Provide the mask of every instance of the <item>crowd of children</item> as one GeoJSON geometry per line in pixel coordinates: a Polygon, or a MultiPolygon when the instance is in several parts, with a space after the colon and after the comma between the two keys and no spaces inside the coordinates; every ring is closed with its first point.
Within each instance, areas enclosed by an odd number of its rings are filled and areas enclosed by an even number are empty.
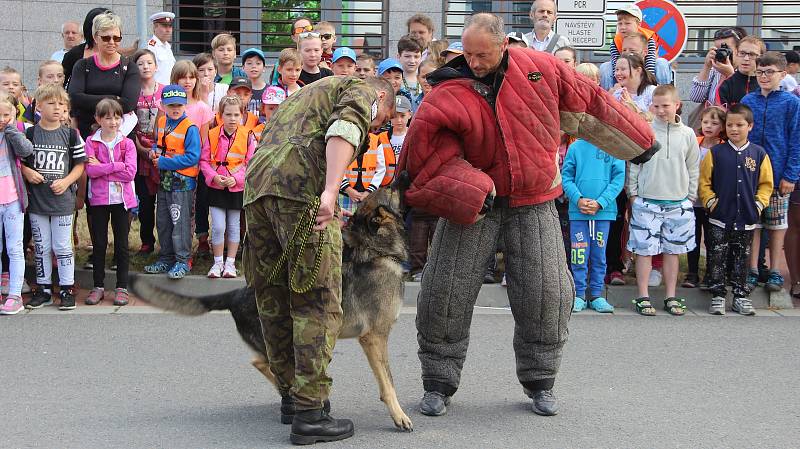
{"type": "MultiPolygon", "coordinates": [[[[34,309],[53,303],[52,268],[58,267],[60,309],[75,309],[73,234],[75,214],[84,199],[80,179],[87,179],[85,198],[93,234],[93,287],[85,301],[90,306],[105,300],[105,264],[110,220],[117,277],[112,304],[128,304],[128,236],[133,215],[139,220],[140,255],[159,254],[143,271],[179,280],[191,272],[195,257],[214,257],[207,278],[237,278],[236,258],[245,225],[241,211],[245,173],[265,125],[279,105],[308,84],[327,76],[381,77],[389,81],[398,97],[393,118],[381,131],[369,136],[369,150],[350,164],[341,185],[340,206],[353,212],[370,193],[392,183],[408,127],[430,90],[429,75],[464,52],[460,42],[430,40],[433,30],[422,19],[409,24],[410,34],[399,38],[394,56],[377,62],[370,54],[337,45],[336,27],[327,21],[314,24],[302,18],[294,22],[291,34],[296,46],[282,50],[273,66],[259,48],[246,48],[237,67],[237,40],[230,34],[218,34],[210,43],[211,51],[174,64],[168,86],[157,82],[158,60],[151,50],[139,50],[126,62],[138,68],[140,90],[135,110],[137,127],[127,136],[121,130],[126,116],[119,102],[109,97],[98,102],[83,134],[71,127],[71,98],[62,86],[65,73],[56,60],[41,64],[37,92],[28,99],[19,73],[10,67],[0,71],[0,222],[4,237],[0,242],[8,256],[1,271],[8,271],[8,289],[0,314],[14,314],[26,307],[34,309]],[[36,282],[30,301],[23,305],[24,248],[33,241],[36,282]]],[[[785,245],[793,284],[800,284],[800,232],[786,231],[791,225],[800,226],[800,219],[790,220],[789,208],[800,207],[800,195],[791,194],[800,175],[800,98],[779,88],[787,70],[787,60],[779,53],[765,52],[763,42],[752,36],[739,42],[739,51],[748,53],[736,73],[757,81],[759,89],[743,95],[735,76],[720,82],[722,95],[731,103],[702,110],[699,129],[689,128],[678,115],[681,105],[675,86],[656,82],[656,41],[652,32],[641,27],[641,12],[634,6],[620,9],[611,54],[612,96],[649,120],[662,149],[645,165],[626,164],[586,141],[563,136],[560,155],[564,195],[558,202],[568,260],[575,278],[574,311],[614,312],[614,306],[604,297],[605,283],[624,283],[620,273],[630,253],[634,258],[638,293],[632,303],[642,316],[657,313],[648,288],[663,281],[666,287],[663,308],[672,315],[684,315],[685,307],[677,291],[680,254],[688,254],[688,271],[682,287],[704,286],[711,291],[710,314],[725,314],[727,283],[733,286],[732,310],[749,316],[755,313],[748,297],[757,283],[761,228],[767,229],[770,272],[765,286],[774,291],[785,283],[777,267],[785,245]],[[700,246],[705,242],[707,267],[700,267],[700,246]]],[[[420,281],[438,217],[413,209],[406,216],[410,247],[409,278],[420,281]]],[[[594,64],[579,64],[576,50],[566,47],[553,50],[554,56],[598,84],[603,74],[594,64]]],[[[509,33],[509,46],[526,47],[528,39],[521,33],[509,33]]]]}

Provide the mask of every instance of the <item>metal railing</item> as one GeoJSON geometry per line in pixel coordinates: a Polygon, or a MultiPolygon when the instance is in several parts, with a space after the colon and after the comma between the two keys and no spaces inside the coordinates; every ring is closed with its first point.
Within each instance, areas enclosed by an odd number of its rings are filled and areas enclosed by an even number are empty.
{"type": "MultiPolygon", "coordinates": [[[[762,37],[770,50],[787,50],[800,48],[800,1],[776,0],[745,0],[741,1],[719,0],[698,0],[692,1],[672,0],[686,16],[688,31],[687,43],[678,62],[683,63],[699,62],[713,42],[714,31],[729,26],[742,26],[750,33],[762,37]]],[[[507,31],[531,32],[529,14],[531,1],[484,1],[455,0],[443,1],[444,15],[443,31],[448,40],[459,40],[464,21],[468,16],[476,12],[492,12],[503,17],[506,23],[507,31]]],[[[608,58],[608,44],[612,41],[616,28],[616,10],[624,5],[629,4],[631,0],[620,1],[608,0],[605,16],[606,24],[606,48],[596,51],[583,51],[583,60],[598,62],[608,58]]]]}
{"type": "Polygon", "coordinates": [[[290,38],[292,22],[299,17],[307,17],[314,23],[324,19],[336,27],[337,41],[336,46],[349,46],[358,53],[365,52],[383,58],[388,42],[388,12],[384,1],[340,1],[328,0],[306,1],[276,0],[178,0],[173,3],[176,19],[174,49],[178,55],[190,56],[205,51],[211,51],[210,41],[216,34],[229,33],[237,38],[238,52],[250,47],[260,47],[267,55],[275,57],[283,48],[295,46],[290,38]]]}

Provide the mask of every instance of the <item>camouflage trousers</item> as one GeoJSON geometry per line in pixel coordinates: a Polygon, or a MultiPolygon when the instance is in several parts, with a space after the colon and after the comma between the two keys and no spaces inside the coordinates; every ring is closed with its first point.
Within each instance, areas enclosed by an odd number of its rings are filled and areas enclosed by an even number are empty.
{"type": "Polygon", "coordinates": [[[332,382],[326,371],[342,324],[341,293],[341,273],[342,241],[340,228],[335,219],[324,231],[325,239],[323,247],[319,249],[319,232],[314,232],[307,242],[301,261],[297,261],[298,247],[289,255],[288,261],[273,281],[268,283],[267,279],[288,244],[300,216],[306,212],[309,204],[265,195],[245,207],[247,228],[243,258],[243,267],[248,286],[254,288],[271,370],[276,375],[280,395],[293,397],[298,410],[319,409],[328,397],[332,382]],[[289,286],[289,277],[297,264],[298,270],[295,280],[298,285],[304,285],[310,277],[317,251],[322,251],[320,268],[311,290],[302,294],[292,291],[289,286]]]}

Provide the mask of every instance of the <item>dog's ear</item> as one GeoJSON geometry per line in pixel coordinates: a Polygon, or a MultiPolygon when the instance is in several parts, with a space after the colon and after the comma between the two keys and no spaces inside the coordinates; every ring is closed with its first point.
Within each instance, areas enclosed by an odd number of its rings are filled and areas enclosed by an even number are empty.
{"type": "Polygon", "coordinates": [[[383,226],[390,223],[396,219],[396,215],[388,207],[383,205],[379,205],[374,209],[372,216],[369,221],[368,227],[369,227],[371,233],[377,233],[378,229],[383,226]]]}

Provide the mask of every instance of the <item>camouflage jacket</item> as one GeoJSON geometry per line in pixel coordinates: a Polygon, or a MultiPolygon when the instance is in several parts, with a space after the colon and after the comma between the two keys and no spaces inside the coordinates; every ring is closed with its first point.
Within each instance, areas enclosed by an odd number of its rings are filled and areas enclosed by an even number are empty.
{"type": "Polygon", "coordinates": [[[356,148],[354,158],[367,150],[369,127],[372,119],[377,113],[377,96],[374,89],[357,78],[327,77],[305,87],[289,97],[275,112],[265,127],[258,147],[248,165],[244,193],[244,206],[266,195],[306,202],[321,194],[324,188],[326,172],[326,142],[329,137],[336,136],[344,138],[356,148]]]}

